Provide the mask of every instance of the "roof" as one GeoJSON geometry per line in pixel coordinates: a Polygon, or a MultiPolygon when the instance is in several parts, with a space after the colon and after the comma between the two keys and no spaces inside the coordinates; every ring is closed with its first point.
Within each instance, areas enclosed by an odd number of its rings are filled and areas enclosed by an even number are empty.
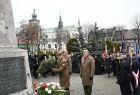
{"type": "Polygon", "coordinates": [[[66,26],[62,28],[66,29],[64,30],[73,31],[77,31],[77,28],[74,26],[66,26]]]}
{"type": "MultiPolygon", "coordinates": [[[[135,39],[136,37],[136,35],[133,31],[129,30],[127,31],[125,31],[124,34],[125,39],[130,40],[131,39],[135,39]]],[[[121,40],[122,38],[121,33],[122,35],[121,31],[116,31],[116,32],[113,39],[116,40],[121,40]]]]}
{"type": "Polygon", "coordinates": [[[134,39],[138,36],[132,31],[128,31],[128,33],[127,31],[125,35],[126,39],[134,39]]]}
{"type": "MultiPolygon", "coordinates": [[[[63,29],[69,31],[77,31],[77,28],[74,26],[64,26],[63,29]]],[[[46,32],[51,33],[56,31],[54,30],[58,28],[56,27],[52,28],[47,28],[42,30],[42,32],[46,32]]]]}
{"type": "Polygon", "coordinates": [[[50,33],[55,31],[56,28],[45,28],[47,29],[43,29],[42,32],[50,32],[50,33]]]}

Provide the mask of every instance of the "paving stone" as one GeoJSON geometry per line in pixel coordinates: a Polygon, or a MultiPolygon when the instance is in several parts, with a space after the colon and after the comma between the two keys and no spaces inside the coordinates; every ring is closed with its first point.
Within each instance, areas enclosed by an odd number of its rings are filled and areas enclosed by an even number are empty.
{"type": "MultiPolygon", "coordinates": [[[[116,78],[113,76],[112,75],[109,79],[106,74],[102,74],[104,75],[95,75],[94,78],[93,93],[92,95],[121,95],[119,86],[120,85],[116,84],[116,78]]],[[[74,74],[74,72],[71,76],[70,82],[71,82],[70,90],[71,94],[72,95],[84,95],[83,88],[80,76],[78,75],[80,74],[74,74]]],[[[58,82],[59,80],[58,76],[50,76],[50,74],[47,78],[33,79],[34,80],[40,82],[47,81],[45,82],[50,82],[55,81],[53,82],[58,82]]]]}

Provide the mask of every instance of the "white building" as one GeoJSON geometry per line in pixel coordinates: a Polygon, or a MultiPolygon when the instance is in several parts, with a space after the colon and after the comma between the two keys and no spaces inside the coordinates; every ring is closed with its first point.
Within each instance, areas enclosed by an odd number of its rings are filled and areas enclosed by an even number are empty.
{"type": "MultiPolygon", "coordinates": [[[[40,48],[46,50],[46,49],[49,50],[57,50],[59,45],[58,44],[55,40],[56,40],[56,36],[57,34],[56,30],[59,29],[63,30],[64,32],[68,32],[70,36],[70,38],[76,37],[76,36],[78,33],[77,27],[73,26],[63,26],[63,22],[61,17],[60,15],[58,27],[52,28],[47,28],[42,30],[42,37],[44,41],[42,41],[42,44],[40,48]]],[[[66,50],[66,41],[65,43],[62,39],[61,44],[61,48],[62,50],[66,50]]]]}
{"type": "MultiPolygon", "coordinates": [[[[78,30],[77,27],[73,26],[75,25],[71,26],[63,26],[63,22],[61,16],[59,18],[58,27],[50,28],[43,29],[42,28],[41,33],[38,34],[42,36],[39,37],[40,39],[39,38],[40,42],[40,46],[39,46],[41,50],[58,50],[59,45],[56,40],[57,36],[57,33],[60,31],[63,31],[63,34],[67,34],[65,33],[69,34],[70,39],[71,38],[74,37],[78,34],[78,30]],[[58,31],[56,31],[57,29],[58,31]]],[[[32,19],[28,21],[30,22],[28,23],[36,23],[36,21],[39,25],[40,22],[37,18],[37,14],[35,13],[35,9],[33,10],[32,19]]],[[[60,35],[64,38],[63,39],[61,42],[61,48],[62,50],[66,50],[66,47],[67,41],[64,41],[65,35],[60,35]]],[[[18,43],[19,47],[24,49],[25,47],[26,49],[26,44],[21,42],[22,39],[18,39],[18,43]]],[[[32,50],[33,51],[37,51],[37,46],[34,46],[32,50]]],[[[17,28],[16,30],[17,34],[20,32],[21,28],[17,28]]],[[[67,36],[66,38],[68,38],[67,36]]]]}

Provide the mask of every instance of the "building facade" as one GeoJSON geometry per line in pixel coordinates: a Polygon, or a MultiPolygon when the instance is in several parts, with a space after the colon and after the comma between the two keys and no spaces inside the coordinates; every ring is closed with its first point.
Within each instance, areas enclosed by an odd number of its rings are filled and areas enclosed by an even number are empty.
{"type": "MultiPolygon", "coordinates": [[[[76,36],[78,32],[77,27],[73,26],[75,25],[71,26],[63,26],[63,22],[61,16],[59,18],[58,27],[50,28],[41,29],[41,26],[40,28],[40,32],[39,30],[38,34],[39,32],[38,37],[39,42],[35,45],[31,45],[30,48],[31,46],[31,50],[29,50],[34,52],[38,50],[38,48],[41,50],[57,50],[59,49],[66,50],[66,45],[70,37],[71,38],[76,36]]],[[[18,44],[19,48],[26,49],[27,47],[25,46],[27,46],[25,42],[21,41],[24,40],[18,36],[18,32],[19,34],[23,29],[20,28],[22,27],[16,29],[18,41],[18,44]]],[[[38,24],[40,27],[39,23],[40,25],[40,20],[37,19],[37,14],[35,12],[35,8],[33,11],[32,17],[33,18],[28,21],[30,22],[25,22],[26,26],[27,24],[27,23],[31,24],[34,23],[38,24]]]]}
{"type": "Polygon", "coordinates": [[[48,28],[44,29],[41,31],[42,35],[42,38],[47,40],[46,41],[46,43],[44,39],[44,44],[41,45],[41,49],[48,50],[58,50],[59,48],[59,44],[61,44],[61,45],[60,49],[65,50],[66,50],[66,45],[68,41],[69,38],[77,37],[76,36],[78,33],[77,27],[73,26],[63,26],[63,22],[61,16],[59,18],[58,27],[52,28],[48,28]],[[61,40],[59,43],[58,40],[61,39],[61,40]]]}

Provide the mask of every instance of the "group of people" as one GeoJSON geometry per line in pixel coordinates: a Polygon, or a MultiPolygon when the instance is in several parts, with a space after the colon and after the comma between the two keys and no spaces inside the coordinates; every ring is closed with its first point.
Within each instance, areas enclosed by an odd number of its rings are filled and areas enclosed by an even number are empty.
{"type": "Polygon", "coordinates": [[[116,70],[117,84],[121,85],[120,86],[120,88],[122,95],[140,95],[140,72],[139,74],[140,67],[139,63],[140,61],[140,57],[136,55],[136,54],[132,52],[133,53],[120,53],[116,54],[113,60],[114,60],[115,63],[116,61],[116,70]]]}
{"type": "MultiPolygon", "coordinates": [[[[62,89],[67,90],[68,94],[69,95],[70,95],[69,86],[70,88],[70,76],[72,72],[72,59],[71,61],[72,56],[75,56],[72,54],[68,54],[67,51],[59,50],[61,51],[59,51],[54,55],[51,56],[55,57],[56,61],[56,66],[50,69],[50,72],[54,72],[59,74],[59,82],[62,89]]],[[[95,63],[94,58],[90,55],[88,50],[83,50],[82,57],[80,60],[81,60],[80,64],[77,65],[79,65],[80,73],[79,77],[81,77],[83,86],[83,88],[85,95],[91,95],[92,91],[93,79],[95,71],[95,63]]],[[[30,68],[34,77],[37,78],[38,78],[38,74],[37,72],[40,65],[41,67],[42,62],[47,59],[49,59],[49,57],[45,54],[47,53],[43,53],[43,55],[39,57],[39,55],[35,54],[34,55],[30,54],[29,55],[29,60],[30,68]]],[[[43,75],[44,77],[44,74],[43,75]]]]}
{"type": "MultiPolygon", "coordinates": [[[[133,52],[133,50],[126,52],[121,52],[110,54],[103,55],[102,58],[103,61],[101,65],[103,65],[105,71],[107,72],[109,78],[112,71],[115,77],[116,75],[117,81],[116,83],[120,86],[120,88],[122,95],[140,95],[140,67],[139,63],[140,65],[140,54],[138,53],[133,52]]],[[[99,64],[99,61],[100,60],[96,60],[95,64],[99,64]],[[98,63],[96,63],[97,61],[98,63]]]]}
{"type": "MultiPolygon", "coordinates": [[[[119,84],[122,95],[140,95],[140,72],[139,74],[140,67],[139,62],[140,64],[140,56],[136,56],[136,54],[134,53],[115,53],[117,54],[107,55],[107,56],[104,61],[105,62],[108,75],[108,77],[109,75],[112,70],[110,69],[113,69],[113,72],[117,79],[117,82],[115,83],[119,84]],[[114,64],[116,65],[113,65],[114,64]]],[[[57,60],[55,68],[51,68],[51,72],[57,72],[59,75],[59,81],[60,85],[63,89],[68,90],[69,94],[67,95],[70,95],[69,86],[70,88],[70,75],[72,72],[72,65],[71,56],[73,55],[69,55],[66,51],[59,50],[61,51],[58,51],[55,57],[57,60]]],[[[93,79],[95,72],[96,62],[95,62],[96,60],[90,55],[88,50],[83,50],[83,52],[80,64],[80,75],[82,82],[83,88],[85,95],[93,95],[91,94],[92,92],[93,79]]],[[[34,69],[38,68],[38,66],[37,65],[33,66],[35,67],[34,69]]],[[[34,62],[35,64],[37,61],[35,57],[34,62]]],[[[32,73],[36,75],[36,73],[37,72],[32,73]]],[[[34,76],[36,77],[38,76],[34,76]]]]}
{"type": "MultiPolygon", "coordinates": [[[[83,52],[83,56],[81,60],[80,71],[80,76],[82,80],[83,87],[85,95],[91,95],[92,91],[93,80],[95,69],[95,65],[93,57],[89,55],[89,54],[88,50],[84,50],[83,52]]],[[[70,56],[68,55],[67,54],[65,51],[59,51],[57,54],[58,62],[57,66],[58,65],[56,68],[52,68],[52,71],[55,72],[59,72],[59,82],[61,87],[69,92],[68,95],[70,95],[69,86],[70,88],[70,81],[71,65],[70,56]]]]}

